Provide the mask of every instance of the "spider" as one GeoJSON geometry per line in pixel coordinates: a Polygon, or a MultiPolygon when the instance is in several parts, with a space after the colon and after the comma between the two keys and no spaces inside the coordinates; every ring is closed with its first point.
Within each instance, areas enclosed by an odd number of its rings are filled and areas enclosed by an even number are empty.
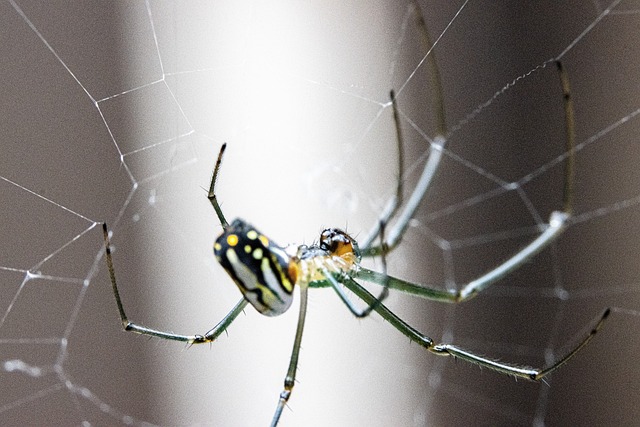
{"type": "MultiPolygon", "coordinates": [[[[116,282],[107,224],[103,224],[106,259],[113,291],[124,331],[192,344],[211,343],[230,326],[249,303],[264,316],[276,316],[285,312],[292,304],[295,285],[300,289],[299,317],[288,369],[271,424],[277,426],[294,386],[307,308],[308,288],[331,287],[355,316],[364,318],[375,311],[401,333],[434,354],[454,357],[500,373],[535,381],[541,380],[564,364],[589,342],[601,327],[611,310],[606,309],[586,336],[574,348],[551,364],[541,368],[536,368],[498,361],[447,343],[437,343],[402,320],[382,303],[390,289],[436,301],[454,303],[467,301],[529,260],[556,239],[566,227],[571,215],[575,135],[568,77],[560,62],[556,61],[563,93],[567,133],[566,161],[563,210],[552,212],[547,227],[527,245],[501,264],[455,291],[427,287],[391,276],[386,273],[386,255],[398,246],[417,208],[424,197],[440,160],[446,135],[442,97],[435,59],[431,54],[430,59],[437,93],[438,134],[432,142],[430,155],[419,180],[406,203],[403,202],[403,168],[402,137],[395,95],[392,90],[390,105],[393,110],[397,140],[399,177],[395,194],[384,209],[377,223],[360,244],[345,231],[335,228],[323,229],[317,244],[281,247],[243,219],[227,222],[215,195],[215,187],[227,144],[222,144],[213,172],[208,194],[208,198],[224,231],[214,242],[214,255],[244,296],[217,325],[203,335],[182,335],[149,328],[130,321],[125,313],[116,282]],[[362,257],[381,257],[383,272],[372,271],[360,264],[362,257]],[[380,285],[382,290],[376,297],[362,286],[358,280],[380,285]],[[364,309],[360,309],[349,299],[343,287],[365,303],[364,309]],[[396,218],[386,238],[386,225],[396,218]]],[[[418,9],[416,13],[427,47],[432,47],[418,9]]]]}

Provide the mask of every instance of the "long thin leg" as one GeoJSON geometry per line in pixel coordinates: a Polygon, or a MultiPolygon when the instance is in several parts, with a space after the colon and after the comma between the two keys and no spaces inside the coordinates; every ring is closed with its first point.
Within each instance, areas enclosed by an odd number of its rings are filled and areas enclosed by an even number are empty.
{"type": "MultiPolygon", "coordinates": [[[[397,212],[399,205],[393,206],[398,200],[397,194],[389,203],[381,215],[379,220],[362,241],[361,246],[362,256],[377,256],[383,251],[389,252],[399,244],[416,210],[424,198],[441,161],[443,149],[446,143],[446,137],[447,133],[444,100],[441,78],[431,40],[420,8],[416,1],[411,6],[416,20],[416,24],[422,37],[424,51],[430,70],[434,109],[436,116],[436,133],[431,145],[429,157],[424,167],[422,174],[407,203],[389,233],[388,240],[384,244],[372,246],[377,235],[380,222],[388,223],[397,212]]],[[[402,142],[397,107],[394,102],[394,117],[396,124],[397,137],[401,146],[402,142]]],[[[399,176],[399,180],[404,180],[402,172],[399,176]]],[[[391,100],[395,100],[394,94],[391,100]]]]}
{"type": "MultiPolygon", "coordinates": [[[[375,226],[368,232],[368,236],[363,240],[364,244],[365,256],[371,256],[369,247],[380,234],[380,228],[385,225],[396,215],[399,208],[403,202],[404,168],[404,152],[403,139],[395,92],[392,89],[390,96],[396,133],[397,154],[398,164],[396,192],[394,196],[388,201],[379,218],[375,226]]],[[[382,238],[379,245],[377,245],[375,251],[377,255],[383,252],[388,252],[388,245],[382,238]]]]}
{"type": "MultiPolygon", "coordinates": [[[[563,193],[563,210],[552,212],[546,229],[527,245],[511,257],[491,270],[465,285],[458,292],[439,291],[435,289],[424,288],[393,278],[388,283],[388,287],[430,299],[451,302],[461,302],[470,299],[489,286],[505,277],[511,272],[530,260],[541,251],[556,240],[566,228],[572,211],[575,153],[575,129],[573,103],[571,98],[568,76],[561,63],[557,61],[556,63],[562,88],[565,113],[566,141],[566,148],[567,156],[565,166],[565,180],[563,193]]],[[[376,273],[362,267],[356,276],[375,283],[384,284],[384,279],[376,273]]]]}
{"type": "Polygon", "coordinates": [[[210,188],[208,194],[208,198],[212,205],[216,213],[224,230],[228,227],[228,223],[219,205],[215,192],[215,186],[225,150],[226,150],[226,142],[221,147],[219,153],[215,166],[210,185],[210,188]]]}
{"type": "MultiPolygon", "coordinates": [[[[421,345],[431,352],[443,356],[451,356],[489,369],[497,372],[535,381],[540,380],[563,365],[585,346],[586,346],[600,329],[610,313],[610,309],[606,309],[584,339],[576,346],[549,366],[541,368],[535,368],[502,362],[473,353],[451,344],[434,344],[432,339],[413,328],[388,309],[384,304],[379,303],[374,310],[399,331],[413,341],[421,345]]],[[[352,280],[343,282],[346,287],[368,304],[372,305],[377,298],[356,282],[352,280]]]]}
{"type": "Polygon", "coordinates": [[[277,426],[283,410],[287,403],[291,395],[295,382],[299,356],[305,321],[306,317],[307,308],[308,286],[300,286],[300,304],[299,315],[295,338],[287,374],[284,383],[284,388],[280,395],[276,410],[273,417],[271,425],[273,427],[277,426]]]}
{"type": "Polygon", "coordinates": [[[437,62],[435,53],[433,50],[434,46],[431,39],[422,11],[417,1],[413,1],[411,6],[416,20],[416,24],[422,37],[423,50],[426,54],[428,58],[428,65],[430,69],[431,83],[433,94],[433,107],[436,117],[436,135],[447,135],[446,114],[444,106],[444,94],[440,72],[437,62]]]}
{"type": "MultiPolygon", "coordinates": [[[[437,169],[442,155],[442,149],[446,142],[446,129],[445,112],[439,70],[432,51],[432,46],[420,7],[414,2],[414,10],[416,14],[417,21],[424,39],[430,61],[432,80],[435,93],[436,112],[438,116],[438,130],[431,147],[431,152],[422,174],[407,203],[390,232],[386,245],[372,246],[376,233],[375,226],[363,242],[361,248],[363,256],[377,256],[383,251],[391,251],[399,244],[416,210],[424,198],[437,169]]],[[[573,105],[568,76],[560,61],[556,61],[563,93],[565,116],[567,159],[565,165],[565,182],[563,192],[563,210],[552,212],[549,222],[549,228],[556,230],[552,233],[544,233],[550,240],[541,244],[540,248],[545,247],[556,239],[561,233],[572,212],[575,153],[575,126],[573,105]]],[[[480,291],[482,286],[476,290],[469,288],[468,294],[474,294],[480,291]]],[[[522,254],[515,254],[507,263],[519,258],[522,254]]],[[[511,271],[508,269],[495,268],[494,272],[511,271]]],[[[481,279],[480,286],[485,282],[481,279]]],[[[390,220],[391,216],[384,219],[390,220]]],[[[535,255],[537,251],[530,254],[535,255]]]]}
{"type": "Polygon", "coordinates": [[[228,327],[246,307],[247,302],[244,298],[240,300],[230,312],[213,328],[203,335],[181,335],[149,328],[141,325],[138,325],[128,320],[119,293],[117,285],[111,252],[108,229],[106,223],[103,223],[103,230],[106,253],[106,260],[113,290],[122,323],[123,330],[169,340],[184,342],[191,344],[198,344],[214,341],[221,333],[225,331],[228,327]]]}
{"type": "Polygon", "coordinates": [[[428,299],[454,303],[463,302],[472,298],[492,284],[500,280],[535,256],[539,252],[555,240],[558,235],[564,231],[569,216],[562,212],[554,212],[548,228],[532,242],[506,261],[467,284],[457,291],[449,291],[426,287],[382,274],[363,267],[359,268],[355,276],[370,282],[382,285],[386,288],[394,289],[428,299]]]}
{"type": "Polygon", "coordinates": [[[573,195],[575,161],[575,145],[576,137],[574,111],[568,75],[560,60],[555,61],[558,71],[560,77],[563,94],[565,114],[566,150],[568,154],[565,165],[565,182],[563,192],[563,201],[564,205],[563,210],[566,214],[571,214],[573,209],[573,195]]]}

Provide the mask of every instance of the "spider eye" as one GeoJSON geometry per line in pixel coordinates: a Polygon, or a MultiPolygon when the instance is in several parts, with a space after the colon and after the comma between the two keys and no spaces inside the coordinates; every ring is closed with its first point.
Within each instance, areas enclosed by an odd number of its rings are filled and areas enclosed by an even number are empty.
{"type": "Polygon", "coordinates": [[[261,313],[268,316],[274,316],[284,313],[292,303],[293,297],[292,293],[295,282],[295,269],[290,269],[291,259],[286,253],[283,248],[271,241],[252,226],[241,219],[236,219],[218,238],[214,245],[214,253],[218,261],[232,278],[242,293],[245,299],[250,303],[261,313]]]}

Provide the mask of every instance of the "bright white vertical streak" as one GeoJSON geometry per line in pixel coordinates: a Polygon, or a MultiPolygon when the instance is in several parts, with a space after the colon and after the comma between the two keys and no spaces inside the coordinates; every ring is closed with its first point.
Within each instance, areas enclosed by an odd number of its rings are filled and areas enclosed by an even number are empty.
{"type": "MultiPolygon", "coordinates": [[[[357,183],[369,179],[361,170],[375,170],[381,162],[380,153],[395,153],[395,147],[388,140],[342,123],[363,114],[352,101],[358,94],[332,90],[333,80],[360,83],[349,68],[341,76],[299,75],[291,67],[319,57],[332,58],[330,35],[352,45],[353,55],[368,55],[366,48],[385,43],[384,32],[372,28],[367,46],[352,42],[354,32],[366,21],[359,7],[342,5],[339,12],[315,5],[322,18],[357,16],[351,26],[328,23],[322,34],[312,33],[322,25],[311,28],[295,25],[302,11],[285,6],[253,4],[242,22],[234,22],[234,34],[219,42],[204,34],[183,34],[198,27],[173,17],[174,38],[188,37],[193,45],[178,55],[170,51],[172,39],[164,34],[160,4],[151,3],[149,18],[154,20],[153,37],[161,66],[150,64],[148,69],[170,74],[191,72],[188,65],[170,63],[171,54],[188,58],[194,52],[213,56],[232,51],[237,55],[224,63],[235,70],[234,91],[224,95],[216,85],[202,90],[216,95],[205,104],[213,110],[200,115],[216,120],[215,110],[232,110],[235,127],[230,131],[222,124],[205,136],[216,139],[201,155],[204,181],[195,184],[205,188],[218,146],[223,140],[229,143],[218,185],[222,207],[229,221],[240,215],[279,243],[312,241],[323,226],[335,226],[366,230],[372,223],[355,224],[365,214],[371,215],[369,203],[361,202],[356,213],[334,207],[306,208],[326,199],[340,180],[357,183]],[[317,110],[309,123],[330,118],[325,129],[312,128],[292,117],[312,103],[317,110]],[[344,143],[364,137],[382,142],[379,148],[357,145],[357,152],[344,161],[344,143]],[[319,175],[313,174],[318,152],[326,153],[322,161],[342,168],[325,170],[319,175]],[[335,136],[335,128],[341,126],[361,133],[335,136]],[[351,112],[334,111],[336,101],[353,106],[351,112]],[[309,92],[319,89],[324,99],[308,99],[309,92]],[[312,45],[307,51],[297,50],[287,43],[312,45]],[[315,179],[312,192],[302,184],[315,179]],[[281,36],[297,27],[301,32],[281,36]]],[[[151,382],[154,421],[164,424],[210,423],[217,425],[261,425],[269,422],[283,383],[297,320],[297,295],[293,308],[278,318],[265,318],[249,309],[209,351],[198,347],[184,351],[169,343],[148,347],[151,382]],[[190,380],[196,371],[207,380],[190,380]]],[[[407,368],[397,362],[397,344],[406,340],[377,320],[356,321],[331,291],[312,291],[310,296],[308,323],[303,340],[298,380],[281,425],[328,425],[376,418],[376,412],[368,407],[385,408],[386,416],[406,425],[413,415],[397,389],[391,402],[387,394],[407,368]],[[373,335],[376,339],[376,355],[366,354],[373,335]],[[380,340],[381,328],[395,337],[395,341],[380,340]]],[[[215,219],[211,208],[195,197],[182,197],[179,215],[170,216],[166,204],[151,208],[159,223],[170,228],[165,233],[149,232],[156,239],[140,246],[148,258],[148,271],[170,271],[172,279],[142,291],[149,311],[176,332],[203,333],[223,316],[239,296],[231,280],[216,265],[203,273],[190,269],[187,258],[212,256],[195,252],[202,230],[219,229],[210,225],[215,219]],[[177,300],[185,303],[174,311],[177,300]]],[[[191,95],[165,75],[160,76],[179,104],[191,95]]],[[[386,80],[365,83],[385,94],[391,89],[386,80]]],[[[371,180],[363,197],[382,193],[371,180]]],[[[386,71],[390,58],[379,54],[377,66],[386,71]]],[[[177,106],[191,124],[196,113],[177,106]]],[[[208,71],[213,86],[223,73],[208,71]]],[[[390,28],[398,25],[398,18],[388,15],[390,28]]],[[[142,108],[176,108],[170,105],[146,106],[142,108]]],[[[411,384],[405,384],[402,389],[411,394],[411,384]]],[[[192,134],[202,136],[201,126],[192,134]]],[[[150,220],[140,226],[152,227],[150,220]]],[[[203,237],[211,243],[214,235],[203,237]]],[[[210,26],[225,25],[211,21],[210,26]]],[[[152,35],[140,32],[147,39],[152,35]]]]}

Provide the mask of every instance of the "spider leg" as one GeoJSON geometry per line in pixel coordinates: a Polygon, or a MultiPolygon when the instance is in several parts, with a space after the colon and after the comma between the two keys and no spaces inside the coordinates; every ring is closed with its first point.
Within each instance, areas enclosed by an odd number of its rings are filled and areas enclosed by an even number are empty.
{"type": "Polygon", "coordinates": [[[410,294],[432,300],[455,303],[467,301],[492,284],[502,279],[528,261],[556,239],[565,229],[569,216],[562,212],[554,212],[548,228],[534,240],[510,258],[491,270],[466,284],[459,291],[451,291],[431,288],[418,284],[411,283],[403,280],[370,270],[361,266],[355,275],[365,280],[385,287],[398,290],[410,294]]]}
{"type": "Polygon", "coordinates": [[[126,315],[117,285],[111,252],[108,229],[106,223],[103,223],[103,230],[105,245],[105,251],[107,264],[113,290],[120,316],[123,330],[168,340],[184,342],[191,344],[198,344],[214,341],[221,333],[225,331],[228,327],[244,309],[248,302],[243,297],[228,314],[213,328],[203,335],[184,335],[171,333],[150,328],[131,322],[126,315]]]}
{"type": "Polygon", "coordinates": [[[405,293],[434,301],[454,303],[458,300],[458,292],[453,290],[448,290],[429,287],[422,285],[413,283],[360,266],[357,272],[354,274],[354,278],[358,278],[368,282],[378,284],[390,289],[398,290],[405,293]]]}
{"type": "MultiPolygon", "coordinates": [[[[540,368],[535,368],[502,362],[473,353],[451,344],[435,344],[431,338],[421,333],[398,317],[382,303],[378,303],[373,309],[395,328],[413,341],[435,354],[445,356],[452,356],[460,359],[500,373],[535,381],[540,380],[563,365],[584,347],[595,335],[600,329],[610,313],[610,309],[606,309],[586,336],[574,348],[550,365],[540,368]]],[[[356,295],[368,304],[373,305],[377,298],[354,280],[344,281],[344,285],[356,295]]]]}
{"type": "MultiPolygon", "coordinates": [[[[392,278],[386,282],[379,274],[363,268],[356,274],[366,280],[426,298],[449,302],[461,302],[470,299],[489,286],[505,277],[510,273],[524,264],[557,239],[567,227],[571,216],[574,179],[575,147],[575,129],[573,103],[571,97],[568,76],[561,63],[556,61],[558,71],[562,88],[565,112],[566,146],[565,179],[563,193],[563,210],[552,212],[548,223],[545,229],[527,245],[501,264],[465,285],[457,292],[442,291],[425,288],[398,279],[392,278]]],[[[377,247],[369,248],[368,255],[375,254],[385,250],[384,245],[379,249],[377,247]]],[[[396,235],[392,235],[389,240],[390,245],[395,244],[396,235]]],[[[407,209],[406,207],[397,223],[405,222],[402,219],[407,209]]],[[[397,224],[392,230],[392,233],[397,230],[397,224]]],[[[363,255],[368,253],[365,248],[363,255]]],[[[407,205],[412,204],[410,199],[407,205]]]]}
{"type": "MultiPolygon", "coordinates": [[[[380,234],[382,228],[396,215],[399,208],[403,201],[404,150],[402,133],[400,123],[399,113],[397,105],[395,92],[391,89],[390,96],[396,133],[398,168],[398,177],[395,194],[387,203],[380,216],[375,226],[370,230],[368,235],[364,240],[364,247],[369,248],[373,242],[380,234]]],[[[388,252],[389,248],[384,239],[380,239],[380,244],[375,248],[378,248],[375,255],[388,252]]],[[[365,249],[363,255],[368,256],[373,256],[368,253],[369,249],[365,249]]]]}
{"type": "Polygon", "coordinates": [[[208,198],[212,205],[224,230],[227,228],[229,224],[224,216],[217,199],[214,189],[226,147],[226,142],[221,147],[219,153],[214,169],[212,177],[208,194],[208,198]]]}
{"type": "MultiPolygon", "coordinates": [[[[431,143],[430,153],[420,178],[410,197],[401,213],[400,213],[396,222],[389,233],[389,237],[385,245],[380,245],[372,246],[373,238],[376,234],[374,233],[367,236],[361,248],[362,257],[371,257],[380,255],[383,252],[390,252],[397,247],[409,225],[411,219],[425,196],[440,163],[446,141],[445,136],[437,136],[431,143]]],[[[375,227],[372,231],[378,231],[375,227]]]]}
{"type": "Polygon", "coordinates": [[[415,17],[417,26],[422,37],[423,50],[426,52],[423,58],[429,63],[433,97],[434,109],[436,116],[436,135],[431,142],[430,153],[421,176],[408,201],[390,231],[388,241],[372,247],[375,238],[379,233],[378,227],[382,223],[387,224],[398,212],[399,207],[402,203],[402,183],[404,178],[403,165],[403,141],[399,118],[399,114],[395,100],[395,93],[391,93],[392,104],[398,145],[399,168],[397,189],[394,197],[390,200],[380,216],[379,220],[364,239],[361,248],[363,256],[377,256],[384,252],[390,252],[399,244],[416,210],[424,198],[441,161],[443,149],[446,143],[446,136],[447,132],[443,91],[439,69],[433,49],[434,45],[431,41],[421,9],[416,2],[412,2],[412,11],[415,17]]]}
{"type": "Polygon", "coordinates": [[[271,424],[272,427],[277,426],[283,410],[287,403],[291,395],[295,382],[298,361],[305,321],[306,317],[308,296],[308,286],[300,286],[300,303],[298,323],[291,356],[287,373],[284,382],[284,388],[279,397],[279,399],[271,424]]]}
{"type": "MultiPolygon", "coordinates": [[[[381,222],[387,223],[397,212],[398,206],[394,206],[394,201],[399,200],[397,195],[391,200],[388,206],[393,208],[385,209],[378,222],[366,237],[361,245],[362,256],[378,256],[382,251],[390,252],[399,244],[415,212],[424,198],[439,165],[446,142],[446,127],[445,112],[440,75],[429,34],[419,5],[414,2],[413,7],[427,53],[425,57],[429,60],[434,91],[434,100],[437,117],[437,128],[436,135],[431,144],[431,151],[420,178],[409,199],[390,231],[388,241],[380,245],[372,246],[378,232],[377,228],[381,222]]],[[[552,212],[548,226],[553,227],[551,223],[559,218],[561,213],[566,215],[563,221],[567,220],[572,211],[575,152],[575,126],[573,105],[568,76],[561,62],[556,60],[556,64],[560,78],[563,94],[565,114],[566,144],[565,180],[563,192],[563,211],[552,212]]],[[[397,116],[397,106],[393,103],[398,138],[401,138],[397,116]]],[[[553,241],[561,233],[547,234],[553,241]]]]}
{"type": "Polygon", "coordinates": [[[557,60],[555,62],[557,67],[561,83],[563,93],[565,116],[566,147],[565,180],[563,191],[563,211],[568,214],[571,214],[573,207],[573,195],[575,161],[575,145],[576,137],[574,111],[568,75],[561,61],[557,60]]]}
{"type": "Polygon", "coordinates": [[[359,310],[347,296],[340,284],[347,286],[345,282],[353,281],[354,280],[345,273],[340,275],[338,279],[327,270],[323,270],[323,274],[325,275],[327,281],[336,292],[345,305],[355,317],[362,318],[367,316],[381,304],[383,300],[387,297],[389,288],[383,285],[383,289],[380,294],[371,301],[363,310],[359,310]]]}

